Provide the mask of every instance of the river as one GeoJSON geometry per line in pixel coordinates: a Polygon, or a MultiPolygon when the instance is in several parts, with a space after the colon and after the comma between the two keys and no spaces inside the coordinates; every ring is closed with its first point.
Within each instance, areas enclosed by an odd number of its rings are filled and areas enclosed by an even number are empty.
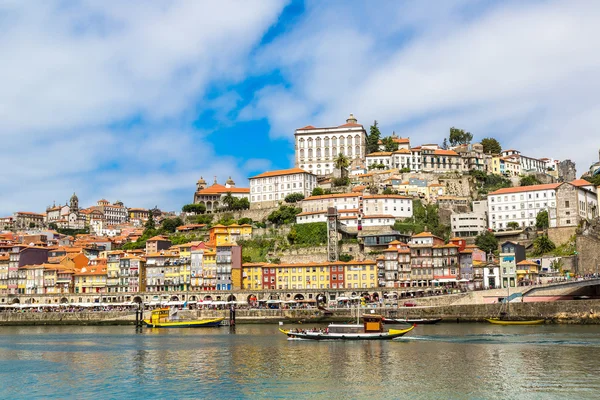
{"type": "Polygon", "coordinates": [[[290,341],[278,333],[276,325],[238,325],[233,335],[228,328],[186,329],[146,329],[136,333],[135,327],[0,327],[0,375],[3,398],[20,399],[43,398],[236,398],[309,398],[342,399],[355,398],[418,399],[597,399],[600,395],[600,326],[578,326],[556,325],[507,327],[482,324],[442,324],[433,326],[419,326],[406,337],[394,342],[324,342],[290,341]]]}

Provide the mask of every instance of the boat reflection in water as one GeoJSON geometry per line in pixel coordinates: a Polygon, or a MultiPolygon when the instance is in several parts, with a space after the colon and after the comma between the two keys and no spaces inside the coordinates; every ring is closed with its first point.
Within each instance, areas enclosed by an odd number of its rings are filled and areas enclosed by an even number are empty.
{"type": "Polygon", "coordinates": [[[304,330],[294,329],[286,330],[279,328],[280,332],[287,335],[289,340],[315,340],[319,341],[340,340],[344,341],[367,340],[390,340],[401,337],[414,329],[415,325],[400,330],[392,329],[385,331],[383,329],[383,318],[379,315],[365,315],[363,318],[363,324],[330,324],[327,329],[320,329],[304,330]]]}

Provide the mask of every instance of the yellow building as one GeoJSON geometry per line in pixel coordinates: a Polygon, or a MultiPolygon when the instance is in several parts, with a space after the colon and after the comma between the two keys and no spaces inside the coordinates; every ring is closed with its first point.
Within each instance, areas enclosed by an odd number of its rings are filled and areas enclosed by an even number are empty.
{"type": "Polygon", "coordinates": [[[346,263],[338,263],[338,268],[340,264],[344,264],[344,284],[346,289],[358,289],[375,288],[378,286],[376,261],[372,260],[367,260],[363,261],[353,261],[346,263]]]}
{"type": "Polygon", "coordinates": [[[8,294],[8,277],[9,259],[9,255],[7,254],[5,255],[0,255],[0,294],[8,294]]]}
{"type": "Polygon", "coordinates": [[[179,245],[173,246],[170,248],[179,252],[179,281],[181,286],[181,290],[190,290],[192,286],[191,277],[191,255],[192,247],[200,243],[198,242],[192,242],[183,244],[179,245]]]}
{"type": "Polygon", "coordinates": [[[229,244],[235,244],[240,239],[249,239],[252,234],[252,226],[248,224],[239,225],[237,224],[226,226],[218,224],[212,227],[209,231],[209,243],[214,246],[219,246],[229,244]]]}
{"type": "Polygon", "coordinates": [[[525,281],[527,282],[529,281],[536,282],[539,276],[540,265],[532,261],[526,260],[517,263],[517,268],[516,272],[517,278],[517,282],[525,281]]]}
{"type": "Polygon", "coordinates": [[[267,263],[260,262],[258,263],[246,263],[242,265],[242,289],[248,289],[261,290],[263,289],[262,282],[262,267],[267,263]]]}
{"type": "Polygon", "coordinates": [[[217,276],[216,272],[217,268],[216,263],[216,251],[211,249],[204,252],[203,263],[203,269],[202,267],[203,275],[203,285],[202,285],[205,290],[216,290],[216,280],[217,276]]]}
{"type": "Polygon", "coordinates": [[[106,259],[98,259],[90,261],[90,265],[85,267],[80,271],[76,272],[74,276],[74,287],[75,293],[106,293],[107,271],[107,266],[106,259]]]}

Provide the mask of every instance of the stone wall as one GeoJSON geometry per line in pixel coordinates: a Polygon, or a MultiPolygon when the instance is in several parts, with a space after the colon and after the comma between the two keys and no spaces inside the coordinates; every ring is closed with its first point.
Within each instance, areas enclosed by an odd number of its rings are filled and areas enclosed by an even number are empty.
{"type": "MultiPolygon", "coordinates": [[[[519,319],[546,319],[550,323],[567,323],[600,324],[600,300],[567,301],[516,303],[510,303],[510,316],[519,319]]],[[[127,312],[42,313],[21,312],[0,312],[0,325],[78,325],[133,324],[135,320],[135,313],[127,312]]],[[[473,304],[471,305],[449,305],[434,307],[416,307],[382,308],[373,309],[375,313],[387,316],[418,318],[442,318],[448,322],[471,321],[483,321],[487,318],[498,316],[504,309],[501,304],[473,304]]],[[[347,320],[355,318],[355,309],[333,309],[333,316],[325,316],[322,311],[314,309],[299,310],[236,310],[236,323],[276,323],[280,322],[295,323],[300,321],[312,323],[347,320]]],[[[195,310],[193,311],[182,311],[179,316],[183,319],[198,319],[216,317],[228,318],[230,312],[223,310],[195,310]]],[[[148,310],[144,316],[148,318],[148,310]]]]}
{"type": "Polygon", "coordinates": [[[571,182],[577,178],[576,167],[575,163],[570,160],[562,160],[558,165],[558,172],[559,182],[571,182]]]}
{"type": "MultiPolygon", "coordinates": [[[[316,262],[327,262],[327,246],[313,246],[315,247],[310,247],[286,250],[278,256],[282,263],[293,263],[316,262]]],[[[348,254],[353,256],[355,260],[371,259],[375,258],[367,256],[362,252],[360,251],[360,247],[358,243],[354,244],[344,244],[338,248],[339,254],[348,254]]]]}
{"type": "Polygon", "coordinates": [[[593,236],[578,235],[576,241],[576,246],[578,253],[578,268],[577,273],[584,274],[597,273],[600,268],[600,240],[593,236]]]}
{"type": "Polygon", "coordinates": [[[548,228],[548,236],[551,241],[557,246],[567,243],[576,233],[577,228],[573,226],[571,227],[566,227],[548,228]]]}

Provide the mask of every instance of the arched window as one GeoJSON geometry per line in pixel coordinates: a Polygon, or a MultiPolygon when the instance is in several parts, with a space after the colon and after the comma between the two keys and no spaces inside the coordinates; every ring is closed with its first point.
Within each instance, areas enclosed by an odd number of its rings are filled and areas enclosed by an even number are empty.
{"type": "Polygon", "coordinates": [[[347,138],[347,145],[352,145],[352,136],[348,135],[347,138]]]}
{"type": "Polygon", "coordinates": [[[308,148],[312,148],[313,144],[313,139],[311,138],[309,138],[307,142],[308,142],[308,148]]]}
{"type": "Polygon", "coordinates": [[[349,145],[348,144],[347,150],[347,154],[348,156],[352,156],[352,147],[349,145]]]}
{"type": "Polygon", "coordinates": [[[335,146],[333,147],[337,146],[337,139],[336,137],[332,137],[331,142],[332,140],[332,146],[335,146]]]}
{"type": "Polygon", "coordinates": [[[336,147],[332,147],[332,151],[331,149],[332,153],[331,152],[332,156],[333,157],[337,156],[337,149],[336,147]]]}
{"type": "Polygon", "coordinates": [[[302,137],[299,142],[299,146],[300,148],[304,148],[305,146],[305,141],[302,137]]]}
{"type": "Polygon", "coordinates": [[[303,159],[305,154],[304,149],[300,149],[300,158],[303,159]]]}
{"type": "Polygon", "coordinates": [[[321,147],[321,138],[316,138],[316,147],[321,147]]]}
{"type": "Polygon", "coordinates": [[[362,155],[360,153],[360,146],[356,145],[355,148],[355,157],[361,157],[362,155]]]}
{"type": "Polygon", "coordinates": [[[329,147],[329,139],[330,138],[326,137],[324,139],[324,145],[325,147],[329,147]]]}
{"type": "Polygon", "coordinates": [[[309,148],[308,151],[308,158],[312,158],[313,152],[311,148],[309,148]]]}
{"type": "Polygon", "coordinates": [[[340,146],[344,146],[344,137],[340,137],[340,146]]]}
{"type": "Polygon", "coordinates": [[[316,154],[317,158],[320,158],[321,156],[321,149],[319,146],[316,150],[316,154]]]}

